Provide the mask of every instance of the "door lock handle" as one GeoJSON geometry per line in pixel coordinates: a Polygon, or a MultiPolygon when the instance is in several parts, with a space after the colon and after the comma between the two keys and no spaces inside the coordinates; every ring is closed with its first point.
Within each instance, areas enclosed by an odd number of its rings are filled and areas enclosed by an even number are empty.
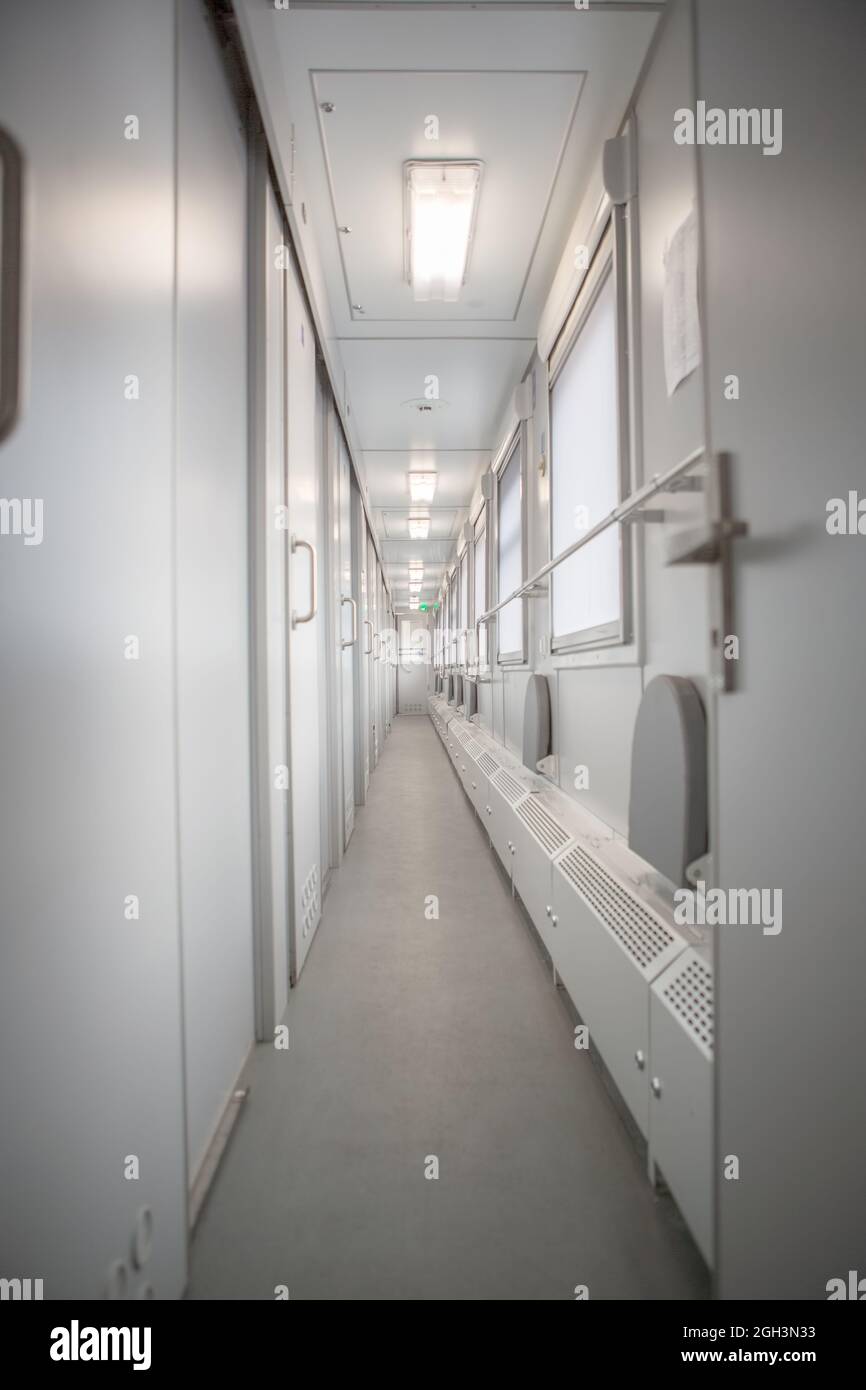
{"type": "Polygon", "coordinates": [[[23,155],[14,140],[0,128],[0,186],[2,190],[2,207],[0,211],[0,324],[0,441],[6,438],[15,426],[20,409],[22,370],[21,361],[22,309],[23,175],[23,155]]]}
{"type": "Polygon", "coordinates": [[[358,635],[358,612],[357,603],[353,596],[348,596],[341,596],[341,606],[347,603],[351,605],[352,615],[352,636],[350,640],[343,639],[341,643],[342,650],[356,645],[358,635]]]}
{"type": "Polygon", "coordinates": [[[292,628],[311,621],[316,617],[318,603],[317,590],[317,553],[314,545],[306,540],[293,536],[291,542],[291,550],[293,554],[300,548],[306,549],[310,556],[310,606],[307,614],[298,614],[293,610],[291,620],[292,628]]]}

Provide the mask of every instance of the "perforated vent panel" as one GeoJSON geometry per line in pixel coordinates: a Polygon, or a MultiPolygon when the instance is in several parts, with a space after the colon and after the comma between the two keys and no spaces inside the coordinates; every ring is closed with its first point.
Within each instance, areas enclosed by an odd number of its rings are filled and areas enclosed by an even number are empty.
{"type": "Polygon", "coordinates": [[[486,752],[482,752],[477,759],[478,764],[489,777],[493,776],[498,771],[498,764],[486,752]]]}
{"type": "Polygon", "coordinates": [[[468,755],[475,760],[479,750],[479,746],[474,739],[470,737],[465,744],[465,748],[468,755]]]}
{"type": "Polygon", "coordinates": [[[688,1031],[703,1043],[710,1052],[713,1048],[714,1028],[713,978],[711,968],[697,955],[690,951],[684,954],[683,963],[660,991],[674,1014],[681,1020],[688,1031]]]}
{"type": "Polygon", "coordinates": [[[319,866],[315,864],[310,871],[303,885],[301,897],[301,906],[303,926],[302,935],[306,938],[317,924],[321,913],[321,907],[319,875],[319,866]]]}
{"type": "Polygon", "coordinates": [[[533,796],[530,796],[516,808],[516,813],[525,823],[551,858],[568,844],[570,836],[533,796]]]}
{"type": "Polygon", "coordinates": [[[579,846],[575,846],[558,861],[559,867],[581,896],[617,939],[629,955],[642,970],[652,972],[653,967],[661,968],[662,958],[669,948],[677,944],[678,939],[659,917],[629,891],[602,865],[579,846]]]}
{"type": "Polygon", "coordinates": [[[524,793],[524,788],[504,770],[500,768],[498,772],[491,779],[493,783],[508,801],[513,805],[524,793]]]}

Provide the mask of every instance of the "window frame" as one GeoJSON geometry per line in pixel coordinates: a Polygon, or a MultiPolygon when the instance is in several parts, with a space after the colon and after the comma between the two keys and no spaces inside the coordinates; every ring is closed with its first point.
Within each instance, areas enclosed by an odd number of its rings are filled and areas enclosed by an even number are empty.
{"type": "Polygon", "coordinates": [[[447,644],[449,655],[447,664],[450,671],[457,670],[457,633],[456,620],[458,616],[459,600],[459,567],[455,564],[448,577],[447,594],[448,598],[447,611],[448,615],[447,630],[447,644]]]}
{"type": "MultiPolygon", "coordinates": [[[[495,471],[495,561],[493,565],[493,577],[495,581],[495,603],[499,603],[504,596],[500,590],[500,533],[501,480],[513,458],[517,453],[520,509],[520,585],[527,579],[527,528],[526,505],[527,497],[525,431],[521,421],[503,451],[502,457],[495,471]]],[[[521,648],[513,652],[503,652],[500,647],[501,613],[496,614],[496,664],[500,666],[519,667],[527,664],[527,631],[528,625],[527,600],[525,596],[513,601],[520,603],[521,615],[521,648]]],[[[488,569],[488,583],[491,574],[488,569]]]]}
{"type": "MultiPolygon", "coordinates": [[[[555,559],[553,545],[556,474],[552,392],[608,280],[612,277],[615,308],[615,359],[617,414],[617,505],[628,495],[630,488],[630,446],[627,271],[626,259],[627,251],[623,209],[616,206],[601,237],[574,304],[551,351],[548,366],[549,468],[548,555],[555,559]]],[[[554,587],[557,570],[551,573],[548,597],[548,627],[551,657],[629,646],[633,641],[633,560],[632,528],[617,525],[619,549],[620,614],[617,619],[570,633],[554,635],[554,587]]]]}
{"type": "Polygon", "coordinates": [[[470,547],[467,541],[457,561],[458,585],[458,663],[460,670],[465,672],[468,667],[468,635],[470,615],[470,547]],[[466,621],[464,626],[464,607],[466,621]]]}
{"type": "Polygon", "coordinates": [[[489,670],[489,648],[488,631],[489,623],[485,623],[480,630],[476,625],[479,614],[477,587],[477,548],[480,540],[484,542],[484,606],[483,613],[490,604],[489,596],[490,584],[489,578],[488,513],[488,502],[484,500],[472,522],[471,563],[470,569],[471,575],[470,629],[472,633],[471,654],[474,658],[470,668],[477,676],[489,670]],[[484,660],[482,660],[482,632],[484,636],[484,660]]]}

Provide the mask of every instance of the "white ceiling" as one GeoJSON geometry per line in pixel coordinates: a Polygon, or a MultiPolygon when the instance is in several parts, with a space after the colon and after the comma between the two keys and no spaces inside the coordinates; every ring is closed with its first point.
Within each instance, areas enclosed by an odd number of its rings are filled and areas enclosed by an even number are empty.
{"type": "MultiPolygon", "coordinates": [[[[408,559],[422,559],[432,598],[452,553],[479,477],[490,458],[508,399],[531,359],[540,313],[601,141],[617,131],[659,16],[653,10],[527,6],[342,8],[334,4],[264,14],[252,0],[239,0],[243,9],[256,10],[256,43],[277,45],[285,88],[271,95],[284,104],[288,90],[295,145],[280,132],[281,156],[300,178],[304,192],[302,215],[315,240],[321,282],[341,355],[369,501],[395,602],[407,601],[408,559]],[[404,279],[402,165],[408,158],[473,158],[484,162],[475,238],[463,293],[457,304],[416,304],[404,279]],[[438,472],[429,541],[404,539],[410,503],[406,473],[412,469],[438,472]],[[429,377],[438,377],[439,405],[421,413],[408,402],[423,400],[429,377]],[[439,141],[425,139],[425,118],[434,113],[439,119],[439,141]]],[[[259,56],[257,71],[276,71],[259,56]]]]}

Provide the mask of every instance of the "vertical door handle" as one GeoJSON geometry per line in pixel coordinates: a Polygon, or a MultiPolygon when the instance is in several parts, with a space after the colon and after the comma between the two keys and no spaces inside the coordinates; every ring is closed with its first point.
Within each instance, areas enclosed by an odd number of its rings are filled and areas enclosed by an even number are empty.
{"type": "MultiPolygon", "coordinates": [[[[371,646],[380,641],[380,633],[373,631],[371,638],[371,646]]],[[[373,647],[373,651],[372,652],[374,661],[379,659],[379,653],[378,648],[373,647]]]]}
{"type": "Polygon", "coordinates": [[[291,620],[292,628],[312,621],[317,611],[317,553],[314,545],[306,540],[293,536],[291,542],[291,550],[293,554],[300,548],[306,549],[310,556],[310,606],[307,614],[298,614],[293,610],[291,620]]]}
{"type": "Polygon", "coordinates": [[[364,648],[364,655],[372,655],[373,624],[369,618],[365,618],[362,620],[365,625],[369,627],[370,633],[370,646],[364,648]]]}
{"type": "Polygon", "coordinates": [[[352,636],[350,640],[342,640],[341,645],[343,650],[356,644],[358,636],[358,612],[356,600],[351,596],[341,596],[341,606],[347,603],[351,605],[352,613],[352,636]]]}
{"type": "Polygon", "coordinates": [[[21,367],[22,245],[23,231],[23,157],[17,145],[5,131],[0,128],[0,184],[2,188],[2,209],[0,213],[0,441],[6,438],[14,428],[20,409],[21,367]]]}

